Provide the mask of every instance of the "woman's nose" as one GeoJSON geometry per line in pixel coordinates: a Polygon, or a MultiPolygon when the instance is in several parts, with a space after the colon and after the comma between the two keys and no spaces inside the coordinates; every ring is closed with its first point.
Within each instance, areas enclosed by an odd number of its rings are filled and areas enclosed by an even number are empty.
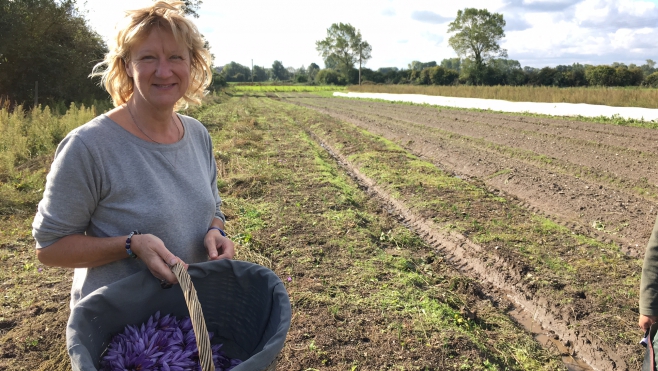
{"type": "Polygon", "coordinates": [[[158,59],[158,63],[156,71],[156,77],[162,78],[166,78],[172,75],[173,74],[172,69],[172,65],[170,61],[166,57],[162,57],[158,59]]]}

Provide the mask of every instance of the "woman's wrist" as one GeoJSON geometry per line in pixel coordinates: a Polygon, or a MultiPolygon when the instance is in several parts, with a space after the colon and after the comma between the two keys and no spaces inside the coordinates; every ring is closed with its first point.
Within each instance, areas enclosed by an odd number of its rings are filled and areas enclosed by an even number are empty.
{"type": "Polygon", "coordinates": [[[208,228],[207,233],[211,231],[211,230],[215,230],[219,231],[219,232],[223,237],[227,237],[227,235],[225,231],[221,228],[216,226],[212,226],[208,228]]]}

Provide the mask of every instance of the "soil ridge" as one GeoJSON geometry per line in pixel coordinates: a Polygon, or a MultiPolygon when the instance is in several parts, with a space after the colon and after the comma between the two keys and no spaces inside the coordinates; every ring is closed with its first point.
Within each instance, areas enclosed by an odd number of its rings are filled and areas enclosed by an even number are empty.
{"type": "Polygon", "coordinates": [[[482,248],[462,235],[453,231],[448,233],[442,232],[440,226],[430,220],[420,217],[402,203],[393,198],[373,181],[362,173],[342,155],[313,132],[308,131],[309,136],[318,142],[338,163],[345,171],[367,189],[369,193],[399,215],[401,219],[429,244],[434,247],[463,273],[477,280],[485,280],[496,289],[501,291],[525,310],[527,314],[544,328],[556,334],[564,344],[570,344],[574,352],[595,370],[603,370],[628,371],[628,367],[621,357],[617,356],[614,351],[598,340],[583,333],[569,329],[569,322],[559,318],[558,308],[549,304],[545,298],[533,296],[523,281],[521,274],[516,270],[513,262],[498,256],[486,261],[481,259],[482,248]]]}

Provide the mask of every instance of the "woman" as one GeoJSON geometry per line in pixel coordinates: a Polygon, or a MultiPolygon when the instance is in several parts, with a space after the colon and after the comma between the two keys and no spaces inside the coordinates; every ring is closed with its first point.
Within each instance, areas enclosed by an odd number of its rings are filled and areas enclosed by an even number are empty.
{"type": "Polygon", "coordinates": [[[75,268],[72,292],[71,307],[94,290],[146,268],[164,285],[178,282],[169,267],[180,260],[189,263],[234,257],[234,245],[223,232],[225,219],[220,209],[221,204],[216,185],[217,174],[210,135],[198,121],[175,113],[175,109],[189,103],[198,103],[211,79],[210,54],[203,46],[204,42],[195,25],[181,15],[182,2],[159,1],[150,7],[128,12],[125,25],[118,32],[115,45],[94,71],[110,94],[116,108],[69,133],[58,147],[33,226],[38,258],[45,265],[75,268]]]}

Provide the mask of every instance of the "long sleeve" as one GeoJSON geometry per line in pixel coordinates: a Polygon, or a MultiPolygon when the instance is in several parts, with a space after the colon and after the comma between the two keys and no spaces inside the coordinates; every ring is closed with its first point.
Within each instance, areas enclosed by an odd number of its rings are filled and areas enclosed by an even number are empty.
{"type": "Polygon", "coordinates": [[[640,314],[649,315],[658,315],[658,218],[657,218],[646,249],[642,272],[640,288],[640,299],[639,308],[640,314]]]}
{"type": "Polygon", "coordinates": [[[38,211],[33,222],[33,235],[40,247],[46,247],[63,237],[73,234],[81,234],[85,232],[100,198],[101,188],[101,177],[92,157],[83,141],[75,135],[69,135],[59,145],[47,179],[43,198],[38,207],[38,211]]]}

